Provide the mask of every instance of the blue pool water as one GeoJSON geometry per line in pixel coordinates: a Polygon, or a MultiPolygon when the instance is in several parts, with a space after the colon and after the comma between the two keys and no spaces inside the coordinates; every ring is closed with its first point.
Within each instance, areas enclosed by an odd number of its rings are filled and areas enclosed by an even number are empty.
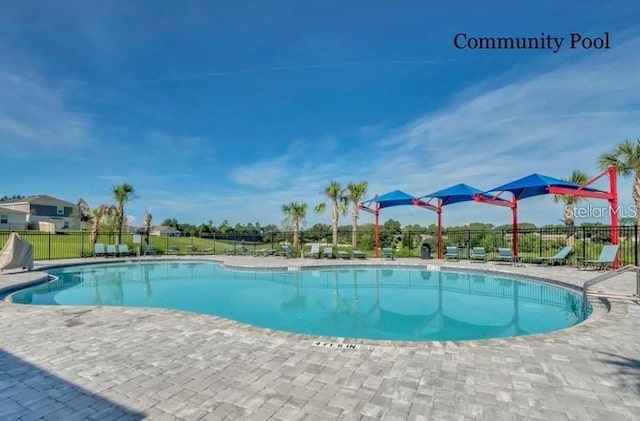
{"type": "Polygon", "coordinates": [[[289,271],[247,271],[233,270],[212,262],[159,262],[157,263],[90,265],[58,269],[51,272],[58,280],[20,291],[12,296],[12,302],[30,304],[139,306],[177,309],[220,316],[258,326],[293,332],[340,337],[394,340],[458,340],[513,336],[556,330],[581,322],[584,318],[581,295],[554,286],[484,273],[437,271],[429,271],[419,268],[368,267],[289,271]]]}

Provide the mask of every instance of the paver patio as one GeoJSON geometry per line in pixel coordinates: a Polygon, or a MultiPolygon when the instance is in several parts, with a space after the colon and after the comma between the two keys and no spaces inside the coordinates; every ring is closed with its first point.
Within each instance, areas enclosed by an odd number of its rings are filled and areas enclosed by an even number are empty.
{"type": "MultiPolygon", "coordinates": [[[[610,312],[601,304],[592,318],[579,325],[554,333],[482,341],[403,343],[348,340],[359,345],[357,349],[336,349],[313,345],[318,338],[258,328],[221,318],[170,310],[108,307],[36,306],[19,305],[0,301],[0,419],[96,419],[212,420],[231,419],[460,420],[475,419],[498,420],[640,420],[640,305],[630,301],[610,300],[610,312]]],[[[596,274],[563,267],[521,267],[417,260],[332,262],[308,259],[226,256],[217,258],[236,266],[299,266],[323,264],[437,264],[495,270],[545,277],[579,286],[596,274]]],[[[37,271],[24,273],[7,272],[0,274],[0,289],[37,279],[43,275],[37,271]]],[[[628,274],[597,288],[630,292],[635,286],[635,277],[628,274]]]]}

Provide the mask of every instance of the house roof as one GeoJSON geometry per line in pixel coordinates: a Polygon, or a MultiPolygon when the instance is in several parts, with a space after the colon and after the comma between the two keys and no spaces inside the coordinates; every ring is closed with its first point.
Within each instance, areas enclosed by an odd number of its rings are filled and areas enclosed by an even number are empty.
{"type": "Polygon", "coordinates": [[[71,207],[75,207],[76,204],[56,198],[51,196],[45,195],[33,195],[20,199],[18,199],[1,202],[3,204],[12,204],[25,203],[34,204],[49,205],[71,207]]]}

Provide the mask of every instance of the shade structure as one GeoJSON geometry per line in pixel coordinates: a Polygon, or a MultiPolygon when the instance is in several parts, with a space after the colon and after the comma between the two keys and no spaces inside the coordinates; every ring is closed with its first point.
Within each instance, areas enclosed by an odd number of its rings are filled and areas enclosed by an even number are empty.
{"type": "Polygon", "coordinates": [[[443,258],[442,231],[442,208],[445,206],[466,201],[473,201],[476,194],[484,195],[484,192],[477,188],[463,183],[460,183],[417,198],[426,204],[430,204],[431,199],[435,199],[438,201],[436,206],[437,218],[437,238],[438,258],[443,258]]]}
{"type": "MultiPolygon", "coordinates": [[[[517,206],[518,200],[545,194],[558,194],[582,197],[606,199],[610,202],[611,216],[611,244],[618,244],[618,226],[617,208],[618,210],[616,172],[614,166],[609,168],[581,185],[557,178],[535,173],[529,175],[496,187],[479,194],[474,194],[473,199],[480,202],[509,207],[512,209],[512,223],[513,227],[512,250],[514,255],[518,256],[517,229],[517,206]],[[605,175],[609,175],[609,185],[610,189],[608,192],[588,187],[597,180],[605,175]],[[511,197],[508,201],[501,197],[505,192],[510,193],[511,197]]],[[[615,268],[620,263],[616,259],[615,268]]]]}
{"type": "Polygon", "coordinates": [[[415,205],[435,211],[436,207],[432,205],[424,204],[414,196],[411,195],[400,190],[395,190],[381,195],[377,195],[370,199],[365,200],[358,205],[359,209],[374,214],[374,229],[375,251],[375,256],[379,258],[379,210],[388,207],[403,205],[415,205]]]}

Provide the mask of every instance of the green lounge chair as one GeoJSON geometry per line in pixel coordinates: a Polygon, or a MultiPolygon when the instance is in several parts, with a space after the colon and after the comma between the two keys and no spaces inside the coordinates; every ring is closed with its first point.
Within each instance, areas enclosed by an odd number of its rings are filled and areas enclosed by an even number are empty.
{"type": "Polygon", "coordinates": [[[333,253],[333,248],[330,246],[325,246],[323,250],[322,255],[323,259],[324,257],[329,258],[334,258],[333,253]]]}
{"type": "Polygon", "coordinates": [[[484,247],[473,247],[470,256],[470,260],[473,262],[486,262],[487,258],[486,251],[484,247]]]}
{"type": "Polygon", "coordinates": [[[311,248],[308,254],[307,254],[309,257],[320,258],[320,244],[318,243],[312,243],[311,246],[311,248]]]}
{"type": "Polygon", "coordinates": [[[532,262],[536,263],[541,264],[545,263],[549,265],[555,265],[556,263],[561,264],[565,264],[566,260],[573,250],[573,246],[565,246],[558,251],[554,256],[548,257],[536,257],[532,258],[532,262]]]}
{"type": "Polygon", "coordinates": [[[394,258],[394,249],[390,247],[384,247],[386,248],[382,248],[382,258],[387,258],[393,260],[394,258]]]}
{"type": "Polygon", "coordinates": [[[179,247],[176,245],[170,245],[168,249],[167,254],[174,255],[175,255],[179,254],[179,247]]]}
{"type": "Polygon", "coordinates": [[[195,255],[197,252],[197,247],[193,245],[187,245],[186,248],[187,253],[190,254],[195,255]]]}
{"type": "Polygon", "coordinates": [[[456,246],[446,246],[444,256],[445,260],[453,260],[457,261],[459,260],[459,256],[458,247],[456,246]]]}
{"type": "Polygon", "coordinates": [[[342,250],[338,250],[337,252],[337,256],[342,259],[349,259],[351,258],[351,254],[346,251],[342,250]]]}
{"type": "Polygon", "coordinates": [[[354,249],[352,252],[353,257],[357,259],[366,259],[366,254],[360,250],[354,249]]]}
{"type": "Polygon", "coordinates": [[[254,255],[256,256],[260,256],[264,257],[275,254],[276,250],[271,248],[261,248],[257,250],[256,250],[254,255]]]}
{"type": "Polygon", "coordinates": [[[154,246],[149,244],[145,246],[144,254],[147,255],[156,255],[157,253],[157,251],[154,246]]]}
{"type": "Polygon", "coordinates": [[[578,259],[578,269],[592,267],[595,269],[605,270],[612,267],[619,249],[619,245],[605,245],[602,249],[599,258],[595,260],[586,260],[578,259]]]}

